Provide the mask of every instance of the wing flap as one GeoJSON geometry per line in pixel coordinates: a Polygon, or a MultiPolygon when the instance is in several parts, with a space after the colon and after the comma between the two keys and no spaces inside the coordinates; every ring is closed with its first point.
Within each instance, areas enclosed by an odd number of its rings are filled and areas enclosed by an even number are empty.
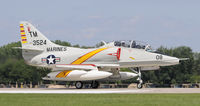
{"type": "Polygon", "coordinates": [[[121,65],[117,64],[95,64],[96,66],[101,67],[112,67],[110,68],[115,67],[119,67],[121,65]]]}
{"type": "Polygon", "coordinates": [[[60,64],[62,65],[57,65],[54,67],[58,70],[71,70],[75,69],[88,70],[98,70],[98,67],[108,67],[112,68],[119,67],[119,64],[60,64]]]}
{"type": "Polygon", "coordinates": [[[94,70],[98,68],[94,65],[92,64],[64,64],[62,65],[56,65],[57,70],[58,69],[67,70],[77,69],[88,70],[94,70]]]}

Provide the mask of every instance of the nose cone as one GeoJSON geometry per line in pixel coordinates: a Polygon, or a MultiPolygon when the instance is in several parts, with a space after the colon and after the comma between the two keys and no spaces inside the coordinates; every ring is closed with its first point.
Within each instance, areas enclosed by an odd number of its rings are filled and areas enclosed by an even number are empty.
{"type": "Polygon", "coordinates": [[[166,66],[169,65],[175,65],[179,64],[179,60],[180,61],[178,58],[170,56],[163,56],[163,60],[166,64],[166,66]]]}

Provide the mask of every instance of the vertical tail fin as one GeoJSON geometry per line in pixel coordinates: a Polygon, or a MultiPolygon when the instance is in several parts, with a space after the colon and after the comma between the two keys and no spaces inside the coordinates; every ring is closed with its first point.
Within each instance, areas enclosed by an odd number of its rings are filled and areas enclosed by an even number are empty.
{"type": "Polygon", "coordinates": [[[49,47],[50,46],[59,46],[55,44],[49,40],[39,31],[31,24],[25,21],[21,21],[23,22],[20,22],[20,26],[21,38],[22,49],[27,49],[27,48],[31,49],[29,48],[34,49],[40,49],[44,50],[48,47],[47,46],[49,47]]]}

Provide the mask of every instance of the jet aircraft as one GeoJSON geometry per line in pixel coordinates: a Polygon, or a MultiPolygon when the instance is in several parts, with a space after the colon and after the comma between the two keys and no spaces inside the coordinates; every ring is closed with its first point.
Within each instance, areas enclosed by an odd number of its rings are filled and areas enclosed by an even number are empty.
{"type": "Polygon", "coordinates": [[[104,80],[110,81],[117,80],[125,80],[130,79],[136,77],[138,81],[137,88],[142,88],[142,84],[143,82],[141,78],[141,71],[148,70],[156,70],[160,68],[160,66],[167,66],[179,64],[180,59],[178,58],[152,52],[150,45],[144,45],[137,42],[133,40],[127,41],[116,41],[109,43],[103,43],[106,45],[96,48],[84,49],[80,48],[70,47],[58,45],[54,43],[49,40],[39,31],[31,24],[23,20],[20,24],[21,41],[22,47],[19,49],[22,49],[22,55],[27,64],[33,66],[50,68],[52,70],[47,76],[43,78],[44,80],[63,81],[76,81],[75,85],[77,89],[81,89],[84,84],[83,82],[87,81],[91,82],[91,88],[98,88],[99,84],[99,81],[104,80]],[[133,72],[120,72],[120,68],[129,68],[133,72]]]}

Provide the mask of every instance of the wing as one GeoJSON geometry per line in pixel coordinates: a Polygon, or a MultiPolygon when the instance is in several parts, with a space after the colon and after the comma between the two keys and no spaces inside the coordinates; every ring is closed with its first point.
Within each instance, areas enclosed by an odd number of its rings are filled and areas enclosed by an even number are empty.
{"type": "Polygon", "coordinates": [[[109,67],[110,68],[119,67],[119,65],[117,64],[64,64],[62,65],[56,65],[54,70],[77,70],[75,69],[80,70],[98,70],[98,67],[109,67]]]}
{"type": "Polygon", "coordinates": [[[64,64],[62,65],[56,65],[56,69],[61,70],[73,70],[77,69],[82,70],[97,70],[97,66],[96,66],[92,64],[64,64]]]}

